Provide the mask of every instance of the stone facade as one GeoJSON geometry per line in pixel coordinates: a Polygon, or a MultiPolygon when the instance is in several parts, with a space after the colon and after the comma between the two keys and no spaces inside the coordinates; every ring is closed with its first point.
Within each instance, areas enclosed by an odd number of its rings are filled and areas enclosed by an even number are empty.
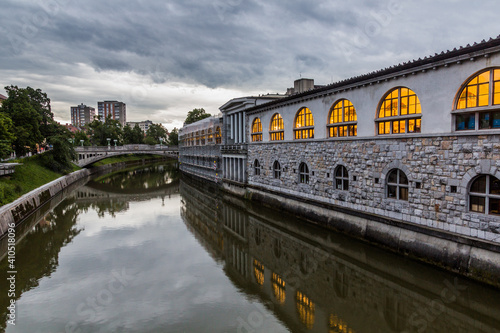
{"type": "Polygon", "coordinates": [[[373,139],[367,140],[327,140],[308,142],[285,142],[256,145],[249,145],[248,151],[249,185],[271,191],[290,195],[402,221],[422,225],[490,241],[500,242],[500,219],[496,216],[469,212],[468,193],[471,179],[480,174],[491,174],[500,179],[500,137],[493,135],[484,136],[469,135],[467,136],[439,136],[373,139]],[[402,170],[409,179],[409,196],[407,201],[388,198],[386,189],[387,185],[386,175],[394,168],[402,170]],[[335,169],[342,165],[348,170],[349,190],[335,189],[335,169]],[[309,184],[300,183],[298,169],[301,162],[307,163],[309,170],[309,184]],[[272,166],[275,161],[279,161],[282,169],[280,178],[276,180],[272,166]],[[255,175],[253,164],[256,158],[263,167],[259,175],[255,175]]]}

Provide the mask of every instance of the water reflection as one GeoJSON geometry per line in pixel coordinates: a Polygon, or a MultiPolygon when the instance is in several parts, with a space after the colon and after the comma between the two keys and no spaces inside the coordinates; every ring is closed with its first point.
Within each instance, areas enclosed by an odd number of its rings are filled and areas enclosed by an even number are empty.
{"type": "MultiPolygon", "coordinates": [[[[225,273],[234,284],[250,297],[254,297],[263,304],[293,332],[468,332],[500,332],[500,292],[434,268],[414,262],[342,236],[306,224],[291,217],[218,193],[218,189],[182,181],[180,188],[182,200],[181,214],[187,227],[215,260],[223,262],[225,273]]],[[[240,328],[244,331],[258,330],[262,320],[246,320],[240,328]]]]}
{"type": "MultiPolygon", "coordinates": [[[[131,202],[151,200],[153,198],[161,198],[164,206],[164,200],[179,192],[179,185],[178,172],[176,163],[163,163],[135,166],[95,178],[85,183],[78,184],[68,193],[61,193],[62,198],[55,198],[38,212],[26,220],[16,231],[17,244],[16,249],[16,267],[18,267],[16,278],[16,300],[20,299],[23,294],[39,286],[40,281],[45,277],[49,277],[59,268],[59,255],[62,249],[73,241],[75,237],[85,229],[77,223],[79,216],[94,210],[101,219],[107,214],[112,217],[121,212],[128,211],[131,202]]],[[[8,312],[6,311],[11,299],[7,297],[8,283],[7,279],[8,263],[5,257],[0,262],[0,319],[0,331],[5,332],[8,312]]],[[[7,238],[1,240],[2,256],[6,253],[7,238]]]]}

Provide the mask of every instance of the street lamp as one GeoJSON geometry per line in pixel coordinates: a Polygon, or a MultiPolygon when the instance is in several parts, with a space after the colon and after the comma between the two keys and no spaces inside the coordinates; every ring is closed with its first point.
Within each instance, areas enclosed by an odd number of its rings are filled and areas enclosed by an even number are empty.
{"type": "Polygon", "coordinates": [[[84,141],[82,138],[80,141],[82,148],[83,146],[84,141]]]}
{"type": "Polygon", "coordinates": [[[159,139],[160,141],[160,149],[162,149],[162,144],[163,138],[160,137],[159,139]]]}
{"type": "Polygon", "coordinates": [[[116,139],[112,140],[114,141],[115,148],[117,144],[117,140],[116,139]]]}
{"type": "Polygon", "coordinates": [[[110,149],[110,144],[111,138],[107,138],[108,145],[108,149],[110,149]]]}

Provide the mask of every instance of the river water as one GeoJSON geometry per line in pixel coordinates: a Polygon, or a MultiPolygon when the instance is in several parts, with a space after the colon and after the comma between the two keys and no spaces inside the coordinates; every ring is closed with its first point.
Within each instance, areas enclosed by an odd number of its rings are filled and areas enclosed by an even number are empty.
{"type": "Polygon", "coordinates": [[[8,290],[6,257],[0,263],[0,302],[2,317],[0,331],[29,333],[90,332],[429,332],[500,332],[500,291],[313,226],[285,213],[273,211],[222,193],[213,186],[181,178],[174,163],[132,167],[97,177],[77,185],[53,204],[54,208],[42,212],[25,222],[17,232],[19,240],[16,247],[16,309],[15,326],[7,322],[8,290]]]}

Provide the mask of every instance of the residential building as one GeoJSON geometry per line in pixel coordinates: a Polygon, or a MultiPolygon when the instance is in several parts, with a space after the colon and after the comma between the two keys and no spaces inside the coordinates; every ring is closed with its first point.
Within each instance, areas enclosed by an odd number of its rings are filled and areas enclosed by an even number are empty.
{"type": "Polygon", "coordinates": [[[126,122],[126,124],[130,126],[133,129],[137,124],[141,130],[145,133],[147,132],[149,128],[153,123],[152,121],[148,120],[144,121],[136,122],[126,122]]]}
{"type": "Polygon", "coordinates": [[[126,104],[122,102],[116,101],[104,101],[102,102],[98,102],[98,115],[103,122],[109,116],[114,120],[118,120],[123,128],[126,123],[126,104]]]}
{"type": "Polygon", "coordinates": [[[81,104],[77,106],[73,106],[70,108],[71,112],[71,121],[72,125],[78,127],[82,127],[90,123],[94,120],[95,116],[95,108],[88,106],[87,106],[82,103],[81,104]]]}
{"type": "Polygon", "coordinates": [[[3,101],[7,99],[7,97],[1,94],[0,95],[0,107],[2,105],[3,101]]]}

